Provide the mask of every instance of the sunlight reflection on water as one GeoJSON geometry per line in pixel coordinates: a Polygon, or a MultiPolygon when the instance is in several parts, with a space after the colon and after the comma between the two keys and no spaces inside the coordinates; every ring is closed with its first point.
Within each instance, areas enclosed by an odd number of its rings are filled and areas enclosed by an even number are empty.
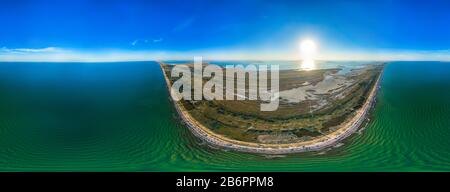
{"type": "Polygon", "coordinates": [[[312,59],[306,59],[304,60],[303,60],[300,66],[300,69],[303,70],[307,70],[307,71],[316,69],[316,65],[314,60],[312,59]]]}

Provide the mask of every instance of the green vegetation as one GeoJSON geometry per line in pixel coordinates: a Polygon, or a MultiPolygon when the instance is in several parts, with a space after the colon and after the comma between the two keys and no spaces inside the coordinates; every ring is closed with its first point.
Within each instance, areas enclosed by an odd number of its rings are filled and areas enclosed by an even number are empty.
{"type": "MultiPolygon", "coordinates": [[[[379,64],[372,64],[360,69],[354,69],[344,74],[339,74],[340,69],[327,69],[307,71],[289,70],[280,71],[280,107],[275,111],[266,112],[260,110],[260,101],[245,100],[241,101],[236,100],[190,101],[181,100],[183,106],[196,120],[217,133],[236,140],[260,143],[288,143],[308,140],[318,136],[324,135],[335,130],[363,105],[371,89],[374,85],[384,66],[379,64]],[[298,101],[292,100],[298,97],[298,101]]],[[[172,65],[164,65],[164,70],[169,77],[172,65]]],[[[173,82],[179,78],[168,78],[173,82]]],[[[204,78],[205,83],[209,78],[204,78]]]]}

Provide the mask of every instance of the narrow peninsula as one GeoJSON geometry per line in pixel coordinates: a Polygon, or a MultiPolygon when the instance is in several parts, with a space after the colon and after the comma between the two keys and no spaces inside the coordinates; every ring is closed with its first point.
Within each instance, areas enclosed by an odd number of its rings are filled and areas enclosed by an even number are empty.
{"type": "MultiPolygon", "coordinates": [[[[227,100],[173,101],[174,106],[180,117],[193,134],[210,145],[218,147],[242,152],[268,154],[280,154],[295,153],[320,150],[334,145],[358,130],[367,119],[369,113],[376,101],[376,95],[379,89],[385,63],[370,63],[357,68],[347,69],[340,67],[326,69],[308,70],[280,70],[279,76],[280,86],[279,92],[280,106],[276,111],[261,111],[259,107],[262,101],[244,100],[227,100]]],[[[170,76],[173,65],[159,62],[169,89],[174,81],[178,79],[170,76]]],[[[192,64],[187,64],[192,70],[192,64]]],[[[207,81],[208,77],[202,80],[207,81]]]]}

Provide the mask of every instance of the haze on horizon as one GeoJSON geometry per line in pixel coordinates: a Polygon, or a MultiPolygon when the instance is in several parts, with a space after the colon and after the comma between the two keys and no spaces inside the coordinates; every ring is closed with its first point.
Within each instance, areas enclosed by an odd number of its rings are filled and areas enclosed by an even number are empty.
{"type": "Polygon", "coordinates": [[[191,59],[195,56],[202,56],[206,59],[229,60],[243,59],[266,60],[299,60],[299,44],[302,39],[313,39],[318,45],[318,59],[325,60],[429,60],[450,61],[450,23],[449,1],[442,0],[422,1],[407,0],[345,1],[260,1],[256,0],[228,1],[217,0],[207,1],[194,0],[189,2],[173,0],[167,1],[142,1],[138,0],[126,1],[94,1],[84,0],[72,1],[68,0],[58,1],[45,0],[39,1],[17,0],[8,0],[0,2],[0,61],[126,61],[191,59]]]}

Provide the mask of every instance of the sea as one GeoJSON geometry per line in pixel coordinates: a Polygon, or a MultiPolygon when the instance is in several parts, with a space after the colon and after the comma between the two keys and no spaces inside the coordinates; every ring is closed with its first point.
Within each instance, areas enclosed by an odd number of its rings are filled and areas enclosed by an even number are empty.
{"type": "MultiPolygon", "coordinates": [[[[236,152],[213,148],[195,137],[189,131],[180,121],[175,110],[172,106],[161,70],[157,62],[80,63],[4,62],[0,63],[0,171],[191,171],[380,171],[450,171],[450,62],[387,62],[376,104],[367,122],[360,131],[335,146],[320,151],[286,155],[271,156],[236,152]]],[[[344,62],[317,62],[317,68],[341,67],[349,70],[353,67],[364,65],[364,62],[344,62]]],[[[298,67],[298,62],[264,61],[279,64],[281,69],[298,67]]],[[[210,61],[219,64],[238,64],[250,61],[210,61]]]]}

